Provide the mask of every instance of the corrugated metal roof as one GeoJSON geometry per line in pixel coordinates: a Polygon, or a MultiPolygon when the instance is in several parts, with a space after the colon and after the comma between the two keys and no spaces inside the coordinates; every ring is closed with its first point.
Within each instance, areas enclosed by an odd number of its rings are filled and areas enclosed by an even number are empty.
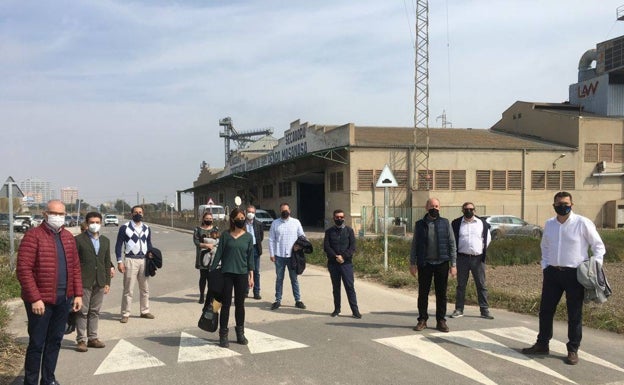
{"type": "MultiPolygon", "coordinates": [[[[530,138],[524,138],[486,129],[429,128],[429,149],[494,149],[499,150],[520,149],[543,150],[570,150],[570,147],[530,138]]],[[[360,147],[373,147],[388,146],[407,147],[414,143],[414,132],[413,128],[389,127],[359,127],[355,126],[354,145],[360,147]]]]}

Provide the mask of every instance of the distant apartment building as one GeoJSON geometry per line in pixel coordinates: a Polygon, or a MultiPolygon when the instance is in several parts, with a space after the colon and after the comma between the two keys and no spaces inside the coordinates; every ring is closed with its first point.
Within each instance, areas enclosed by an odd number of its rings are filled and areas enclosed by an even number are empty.
{"type": "Polygon", "coordinates": [[[26,201],[30,204],[37,204],[44,203],[52,199],[56,199],[56,194],[52,188],[50,182],[39,179],[34,178],[30,178],[20,182],[20,188],[23,192],[25,196],[26,201]]]}
{"type": "Polygon", "coordinates": [[[79,195],[78,196],[79,192],[78,189],[74,187],[64,187],[66,188],[61,188],[60,192],[61,194],[61,201],[65,204],[70,204],[75,203],[76,199],[78,199],[79,195]]]}

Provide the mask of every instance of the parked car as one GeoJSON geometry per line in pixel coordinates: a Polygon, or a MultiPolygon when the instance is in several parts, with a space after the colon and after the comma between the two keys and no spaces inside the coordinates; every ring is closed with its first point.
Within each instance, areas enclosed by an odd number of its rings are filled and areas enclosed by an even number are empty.
{"type": "Polygon", "coordinates": [[[14,220],[13,222],[14,230],[20,232],[25,232],[31,228],[33,220],[32,216],[28,215],[14,215],[14,220]]]}
{"type": "Polygon", "coordinates": [[[256,209],[256,213],[255,218],[263,224],[263,228],[266,230],[270,229],[272,223],[274,219],[267,211],[260,209],[256,209]]]}
{"type": "Polygon", "coordinates": [[[36,214],[33,216],[32,225],[34,226],[38,226],[42,223],[44,218],[42,214],[36,214]]]}
{"type": "Polygon", "coordinates": [[[482,216],[491,226],[490,230],[492,238],[493,239],[510,236],[518,236],[541,237],[543,231],[541,227],[537,225],[531,224],[517,217],[509,215],[493,215],[489,216],[482,216]]]}
{"type": "Polygon", "coordinates": [[[77,223],[73,216],[67,215],[65,217],[65,221],[64,226],[69,227],[73,227],[77,225],[77,223]]]}
{"type": "Polygon", "coordinates": [[[112,214],[106,214],[104,218],[104,223],[105,227],[109,225],[112,225],[119,226],[119,221],[117,216],[112,214]]]}

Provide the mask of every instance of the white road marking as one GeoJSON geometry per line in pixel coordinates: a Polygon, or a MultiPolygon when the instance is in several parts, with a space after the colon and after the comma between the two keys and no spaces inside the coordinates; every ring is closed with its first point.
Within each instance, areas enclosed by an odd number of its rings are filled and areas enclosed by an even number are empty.
{"type": "Polygon", "coordinates": [[[448,340],[455,343],[465,346],[526,367],[575,384],[575,382],[522,354],[476,331],[469,330],[446,333],[432,333],[431,335],[448,340]]]}
{"type": "MultiPolygon", "coordinates": [[[[530,345],[534,344],[537,333],[525,327],[510,327],[508,328],[484,329],[483,331],[518,341],[530,345]]],[[[600,365],[617,371],[624,372],[624,368],[620,367],[591,354],[579,350],[578,354],[580,359],[600,365]]],[[[567,347],[565,343],[553,339],[550,341],[549,346],[550,350],[565,356],[567,355],[567,347]]]]}
{"type": "Polygon", "coordinates": [[[309,347],[307,345],[294,341],[250,329],[245,329],[245,335],[249,342],[247,346],[252,354],[262,353],[276,351],[309,347]]]}
{"type": "Polygon", "coordinates": [[[239,356],[240,354],[227,348],[223,348],[212,342],[192,335],[182,331],[180,339],[180,345],[178,355],[178,362],[191,362],[222,358],[235,356],[239,356]]]}
{"type": "Polygon", "coordinates": [[[406,336],[377,339],[374,341],[399,350],[408,354],[412,355],[476,381],[483,384],[490,385],[497,384],[468,364],[426,337],[421,335],[406,336]]]}
{"type": "Polygon", "coordinates": [[[141,349],[122,339],[121,339],[111,351],[100,365],[94,374],[95,375],[133,370],[152,367],[163,366],[166,364],[141,349]]]}

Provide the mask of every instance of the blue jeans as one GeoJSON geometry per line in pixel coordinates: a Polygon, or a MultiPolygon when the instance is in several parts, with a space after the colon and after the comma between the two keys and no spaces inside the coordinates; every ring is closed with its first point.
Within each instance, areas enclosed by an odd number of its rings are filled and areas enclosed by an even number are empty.
{"type": "Polygon", "coordinates": [[[46,385],[55,381],[55,371],[61,344],[63,339],[69,313],[73,298],[67,298],[63,295],[57,296],[56,305],[45,304],[45,310],[43,315],[36,315],[32,313],[32,304],[24,301],[28,319],[28,326],[29,342],[26,353],[24,383],[26,385],[39,385],[39,373],[41,369],[41,385],[46,385]]]}
{"type": "Polygon", "coordinates": [[[290,259],[277,256],[275,256],[276,280],[276,287],[275,285],[276,292],[275,297],[276,297],[275,301],[281,304],[282,297],[284,276],[285,274],[285,269],[288,269],[290,279],[294,298],[297,303],[301,300],[300,293],[299,285],[297,277],[296,271],[289,266],[290,259]]]}
{"type": "Polygon", "coordinates": [[[260,294],[260,256],[257,251],[255,247],[254,248],[254,286],[253,290],[255,296],[260,294]]]}

